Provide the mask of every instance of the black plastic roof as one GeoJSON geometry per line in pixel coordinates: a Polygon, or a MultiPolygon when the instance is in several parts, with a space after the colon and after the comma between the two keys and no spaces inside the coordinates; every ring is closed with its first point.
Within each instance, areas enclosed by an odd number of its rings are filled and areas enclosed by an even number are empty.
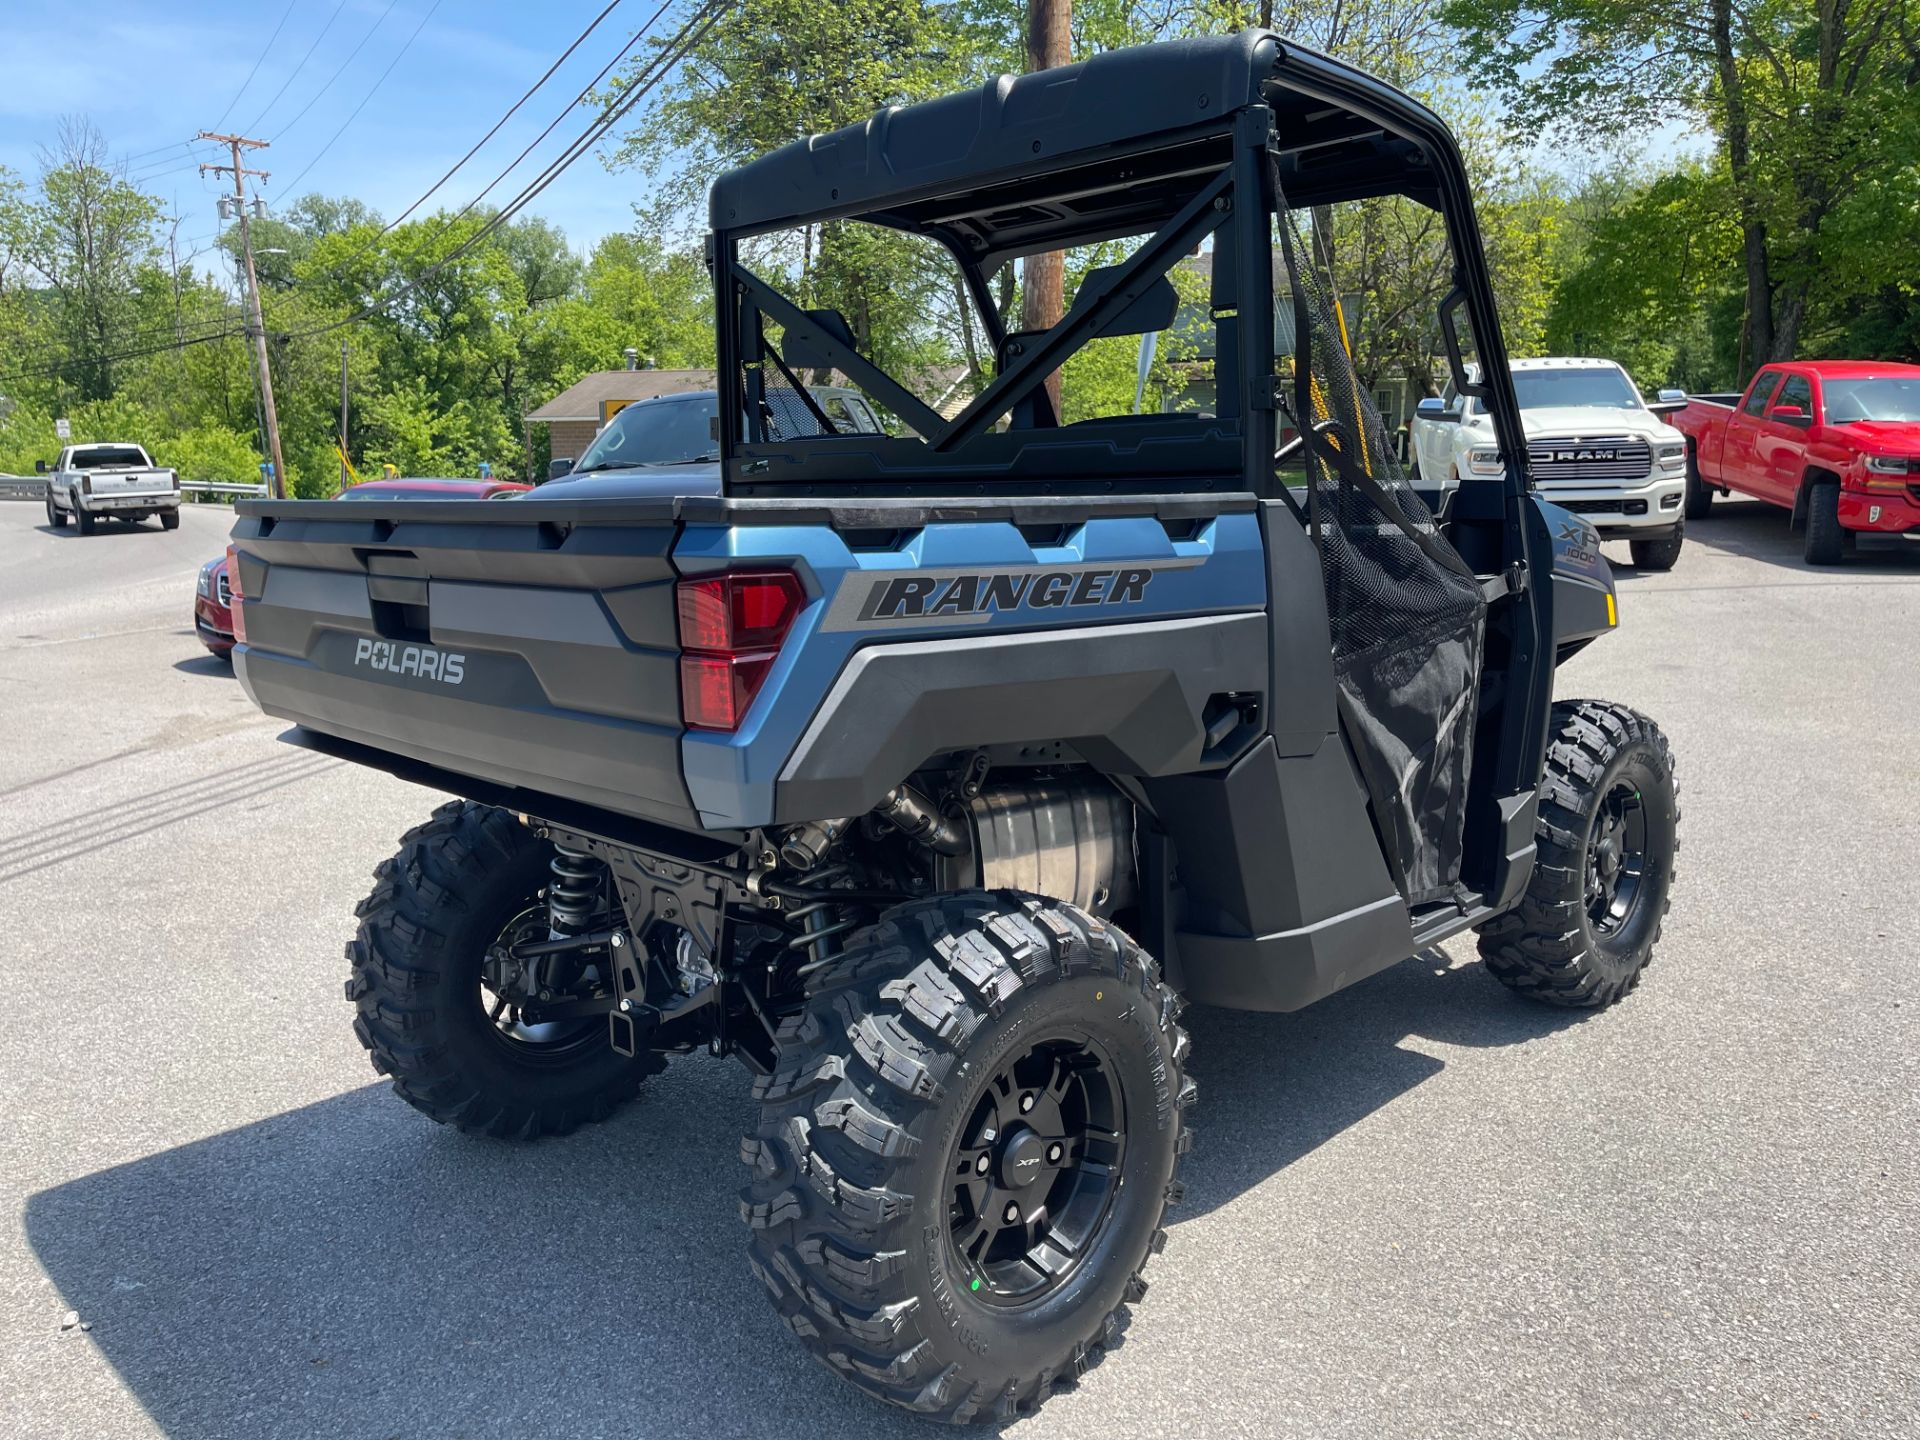
{"type": "Polygon", "coordinates": [[[790,143],[719,178],[710,194],[712,228],[740,232],[778,228],[801,217],[882,210],[950,188],[970,188],[1038,169],[1053,173],[1083,157],[1090,162],[1155,137],[1226,132],[1226,115],[1259,98],[1261,82],[1272,75],[1280,44],[1268,31],[1250,30],[1231,35],[1197,38],[1107,52],[1071,66],[995,80],[977,89],[880,112],[867,121],[790,143]]]}

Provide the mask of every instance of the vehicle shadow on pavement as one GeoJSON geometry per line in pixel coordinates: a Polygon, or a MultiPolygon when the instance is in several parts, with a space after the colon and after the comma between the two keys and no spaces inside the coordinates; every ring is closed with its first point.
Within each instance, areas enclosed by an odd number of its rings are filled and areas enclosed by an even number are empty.
{"type": "Polygon", "coordinates": [[[1920,543],[1893,537],[1862,540],[1837,566],[1811,566],[1804,559],[1804,531],[1791,526],[1788,512],[1763,501],[1716,499],[1707,518],[1688,522],[1681,558],[1671,572],[1637,572],[1629,563],[1615,567],[1622,579],[1640,575],[1667,580],[1677,589],[1688,588],[1688,550],[1699,548],[1830,579],[1896,575],[1920,576],[1920,543]]]}
{"type": "MultiPolygon", "coordinates": [[[[473,1139],[430,1125],[377,1084],[67,1183],[30,1197],[24,1225],[35,1255],[139,1403],[170,1436],[614,1434],[912,1436],[927,1428],[849,1391],[792,1344],[748,1270],[734,1197],[741,1179],[736,1140],[752,1119],[744,1072],[701,1057],[674,1063],[633,1110],[578,1135],[525,1147],[473,1139]]],[[[1225,1203],[1438,1072],[1443,1062],[1401,1047],[1409,1034],[1462,1045],[1524,1044],[1572,1021],[1509,996],[1480,971],[1430,952],[1296,1016],[1191,1011],[1201,1083],[1201,1143],[1189,1162],[1186,1219],[1225,1203]]]]}
{"type": "Polygon", "coordinates": [[[215,677],[230,680],[235,678],[234,668],[230,661],[209,653],[175,662],[172,668],[184,674],[215,677]]]}
{"type": "MultiPolygon", "coordinates": [[[[1194,1116],[1196,1146],[1182,1172],[1187,1188],[1185,1201],[1168,1217],[1175,1226],[1225,1205],[1445,1069],[1443,1060],[1404,1045],[1409,1039],[1476,1048],[1527,1044],[1577,1024],[1587,1013],[1550,1009],[1504,990],[1478,963],[1455,966],[1445,951],[1430,950],[1294,1014],[1264,1014],[1195,1007],[1186,1015],[1199,1094],[1194,1116]]],[[[1463,958],[1471,953],[1471,939],[1455,943],[1463,958]]]]}

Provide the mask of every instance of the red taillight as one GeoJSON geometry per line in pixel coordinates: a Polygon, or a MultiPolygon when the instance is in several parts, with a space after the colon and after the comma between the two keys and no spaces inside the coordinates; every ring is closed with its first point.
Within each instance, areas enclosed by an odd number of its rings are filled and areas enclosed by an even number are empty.
{"type": "Polygon", "coordinates": [[[242,587],[237,548],[231,544],[227,547],[226,556],[229,598],[228,602],[234,637],[237,642],[244,642],[246,638],[242,587]]]}
{"type": "Polygon", "coordinates": [[[805,601],[804,591],[796,574],[784,572],[730,572],[682,580],[677,588],[679,638],[684,651],[680,663],[683,720],[689,727],[725,731],[737,729],[766,679],[779,650],[805,601]]]}

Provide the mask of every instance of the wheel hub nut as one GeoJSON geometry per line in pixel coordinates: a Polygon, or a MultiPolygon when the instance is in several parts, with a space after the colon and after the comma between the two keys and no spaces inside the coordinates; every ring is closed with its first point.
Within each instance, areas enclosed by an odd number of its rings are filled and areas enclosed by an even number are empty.
{"type": "Polygon", "coordinates": [[[1007,1223],[1017,1223],[1020,1218],[1020,1210],[1017,1203],[1010,1203],[1005,1207],[1004,1218],[1007,1223]]]}
{"type": "Polygon", "coordinates": [[[1031,1093],[1026,1093],[1021,1096],[1019,1103],[1019,1108],[1022,1114],[1031,1112],[1036,1103],[1035,1096],[1031,1093]]]}
{"type": "Polygon", "coordinates": [[[1048,1147],[1047,1154],[1047,1159],[1050,1164],[1059,1164],[1063,1154],[1063,1147],[1060,1143],[1056,1142],[1048,1147]]]}
{"type": "Polygon", "coordinates": [[[984,1174],[988,1172],[992,1162],[988,1154],[982,1153],[975,1162],[975,1173],[984,1174]]]}

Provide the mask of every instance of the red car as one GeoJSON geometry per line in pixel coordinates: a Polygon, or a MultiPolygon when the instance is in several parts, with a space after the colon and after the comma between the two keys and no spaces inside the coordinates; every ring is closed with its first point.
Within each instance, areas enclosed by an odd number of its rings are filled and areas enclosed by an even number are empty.
{"type": "Polygon", "coordinates": [[[1744,395],[1695,396],[1668,421],[1688,437],[1687,518],[1698,519],[1708,512],[1714,494],[1742,494],[1788,508],[1794,524],[1805,525],[1805,557],[1810,564],[1837,564],[1860,533],[1920,538],[1920,366],[1868,361],[1798,361],[1767,365],[1757,373],[1744,395]]]}
{"type": "MultiPolygon", "coordinates": [[[[339,501],[366,498],[396,499],[501,499],[532,489],[526,483],[488,479],[398,479],[370,481],[347,487],[332,497],[339,501]]],[[[197,582],[194,615],[196,634],[208,651],[217,657],[229,658],[236,641],[231,610],[231,592],[227,556],[223,554],[201,566],[197,582]]]]}

